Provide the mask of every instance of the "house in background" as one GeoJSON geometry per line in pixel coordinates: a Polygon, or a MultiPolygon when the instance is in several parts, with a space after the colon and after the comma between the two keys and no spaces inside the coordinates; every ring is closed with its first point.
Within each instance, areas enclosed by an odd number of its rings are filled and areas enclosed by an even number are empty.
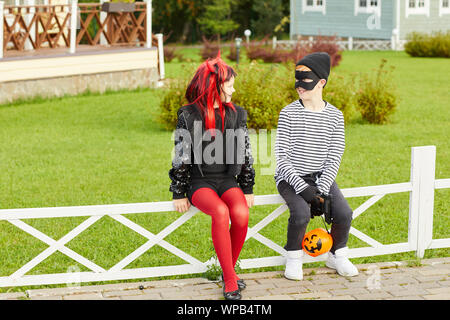
{"type": "Polygon", "coordinates": [[[445,31],[450,30],[450,0],[318,0],[291,0],[290,4],[291,12],[290,37],[295,40],[300,36],[336,36],[340,38],[382,40],[386,40],[395,44],[393,47],[400,48],[407,38],[408,34],[415,31],[420,32],[445,31]]]}
{"type": "Polygon", "coordinates": [[[38,96],[46,98],[68,95],[74,95],[89,91],[102,93],[108,90],[135,89],[139,87],[157,87],[163,85],[164,73],[163,34],[153,35],[151,25],[152,1],[138,3],[132,11],[121,12],[103,11],[101,2],[82,3],[66,0],[6,0],[0,0],[0,103],[10,103],[18,99],[28,99],[38,96]],[[101,42],[103,35],[107,43],[101,42]]]}

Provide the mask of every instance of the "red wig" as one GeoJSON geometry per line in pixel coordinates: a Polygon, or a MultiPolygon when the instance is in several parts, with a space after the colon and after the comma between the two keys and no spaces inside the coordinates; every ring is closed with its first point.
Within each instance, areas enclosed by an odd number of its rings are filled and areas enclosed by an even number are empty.
{"type": "Polygon", "coordinates": [[[215,119],[214,106],[215,102],[219,105],[219,109],[222,120],[222,131],[224,130],[225,108],[224,106],[228,107],[235,111],[235,109],[232,103],[225,103],[220,100],[221,85],[237,75],[233,68],[227,65],[221,58],[219,53],[215,59],[209,59],[200,65],[188,86],[186,92],[187,101],[191,104],[196,104],[199,106],[204,119],[206,130],[215,129],[215,119]]]}

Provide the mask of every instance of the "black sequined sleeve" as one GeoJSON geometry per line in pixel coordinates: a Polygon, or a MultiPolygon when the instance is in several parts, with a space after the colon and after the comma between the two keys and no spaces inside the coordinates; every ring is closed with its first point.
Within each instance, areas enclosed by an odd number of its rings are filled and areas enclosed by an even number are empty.
{"type": "Polygon", "coordinates": [[[244,163],[241,168],[241,171],[237,177],[237,181],[239,185],[245,194],[253,194],[253,186],[255,183],[255,171],[253,165],[254,160],[252,154],[249,134],[246,121],[246,113],[241,121],[240,126],[245,132],[245,146],[244,163]]]}
{"type": "Polygon", "coordinates": [[[187,125],[183,113],[179,113],[175,137],[175,150],[174,157],[172,161],[172,167],[169,171],[169,177],[171,180],[171,184],[169,189],[173,194],[173,199],[178,199],[187,198],[186,193],[190,183],[192,167],[190,159],[190,137],[187,130],[187,125]],[[186,134],[179,134],[184,132],[186,134]]]}

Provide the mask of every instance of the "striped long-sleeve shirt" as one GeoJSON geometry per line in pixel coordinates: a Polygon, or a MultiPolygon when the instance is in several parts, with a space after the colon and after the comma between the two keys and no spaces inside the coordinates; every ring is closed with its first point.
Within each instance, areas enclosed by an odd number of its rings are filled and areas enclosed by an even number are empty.
{"type": "Polygon", "coordinates": [[[318,189],[322,192],[328,194],[330,187],[337,175],[345,146],[344,118],[342,112],[327,102],[325,107],[321,112],[316,112],[305,109],[298,99],[282,109],[279,116],[275,147],[276,163],[275,180],[277,185],[282,180],[288,182],[295,190],[297,194],[306,189],[309,185],[300,177],[315,172],[323,172],[317,182],[318,189]]]}

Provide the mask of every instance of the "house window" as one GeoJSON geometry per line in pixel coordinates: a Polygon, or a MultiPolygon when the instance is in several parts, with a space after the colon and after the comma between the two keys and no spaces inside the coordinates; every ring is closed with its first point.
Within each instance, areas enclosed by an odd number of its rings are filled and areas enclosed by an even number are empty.
{"type": "Polygon", "coordinates": [[[444,14],[450,14],[450,0],[440,0],[439,7],[439,16],[442,16],[444,14]]]}
{"type": "Polygon", "coordinates": [[[355,0],[355,7],[354,14],[355,16],[359,14],[360,13],[368,13],[370,14],[377,13],[380,17],[381,13],[381,0],[355,0]]]}
{"type": "MultiPolygon", "coordinates": [[[[424,15],[429,16],[430,12],[430,0],[406,0],[405,3],[405,14],[407,18],[410,15],[424,15]]],[[[444,0],[439,0],[442,1],[444,0]]]]}
{"type": "Polygon", "coordinates": [[[325,15],[326,13],[326,0],[303,0],[302,7],[302,13],[309,12],[307,11],[314,12],[320,12],[325,15]]]}

